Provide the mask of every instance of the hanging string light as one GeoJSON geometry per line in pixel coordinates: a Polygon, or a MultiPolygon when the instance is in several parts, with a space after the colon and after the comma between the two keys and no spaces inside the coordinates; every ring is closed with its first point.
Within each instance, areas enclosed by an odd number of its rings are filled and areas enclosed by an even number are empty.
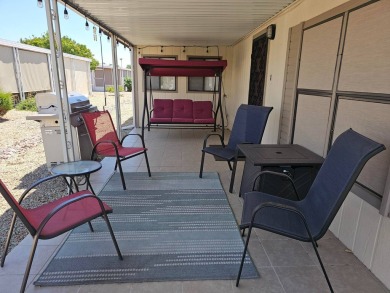
{"type": "Polygon", "coordinates": [[[102,35],[102,30],[99,26],[99,35],[102,35]]]}
{"type": "Polygon", "coordinates": [[[208,47],[209,48],[207,45],[206,49],[206,53],[209,53],[208,47]]]}
{"type": "Polygon", "coordinates": [[[163,46],[161,46],[161,49],[160,51],[162,54],[163,50],[163,46]]]}
{"type": "Polygon", "coordinates": [[[87,19],[86,17],[85,28],[88,32],[89,28],[89,24],[87,20],[87,19]]]}
{"type": "Polygon", "coordinates": [[[186,51],[186,47],[184,45],[183,50],[182,52],[185,53],[186,51]]]}
{"type": "Polygon", "coordinates": [[[66,2],[65,4],[64,13],[64,17],[65,19],[69,19],[69,15],[66,7],[66,2]]]}
{"type": "Polygon", "coordinates": [[[37,0],[37,5],[39,8],[43,8],[43,0],[37,0]]]}

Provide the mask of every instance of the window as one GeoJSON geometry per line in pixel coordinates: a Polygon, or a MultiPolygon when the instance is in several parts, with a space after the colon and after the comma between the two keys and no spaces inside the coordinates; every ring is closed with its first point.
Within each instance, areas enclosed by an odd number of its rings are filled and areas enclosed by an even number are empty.
{"type": "MultiPolygon", "coordinates": [[[[163,91],[176,91],[176,77],[172,76],[147,76],[147,83],[146,87],[149,91],[151,84],[152,90],[163,91]]],[[[176,60],[176,57],[143,57],[146,58],[160,59],[167,60],[176,60]]]]}
{"type": "MultiPolygon", "coordinates": [[[[209,92],[218,91],[219,82],[219,78],[217,77],[188,77],[188,91],[196,91],[209,92]]],[[[195,57],[193,58],[189,58],[189,60],[196,61],[218,61],[221,59],[219,58],[209,58],[195,57]]]]}

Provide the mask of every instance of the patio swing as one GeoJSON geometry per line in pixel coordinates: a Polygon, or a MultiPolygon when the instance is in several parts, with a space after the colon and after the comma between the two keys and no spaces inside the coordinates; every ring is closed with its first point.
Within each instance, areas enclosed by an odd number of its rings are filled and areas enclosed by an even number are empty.
{"type": "Polygon", "coordinates": [[[221,123],[222,133],[222,137],[224,137],[224,118],[222,106],[222,96],[221,92],[222,78],[222,73],[227,65],[227,60],[213,61],[175,60],[167,60],[147,58],[139,58],[139,64],[144,72],[144,84],[147,85],[147,77],[158,76],[170,76],[201,77],[215,77],[213,96],[213,101],[194,101],[190,99],[154,99],[151,84],[151,78],[149,88],[150,92],[149,97],[149,104],[147,90],[144,91],[144,104],[142,120],[142,137],[146,125],[150,132],[150,125],[185,125],[182,127],[188,127],[192,128],[192,125],[199,127],[213,125],[215,132],[217,127],[216,121],[219,114],[221,123]],[[217,77],[218,79],[218,92],[216,88],[217,77]],[[145,125],[145,117],[148,123],[145,125]]]}

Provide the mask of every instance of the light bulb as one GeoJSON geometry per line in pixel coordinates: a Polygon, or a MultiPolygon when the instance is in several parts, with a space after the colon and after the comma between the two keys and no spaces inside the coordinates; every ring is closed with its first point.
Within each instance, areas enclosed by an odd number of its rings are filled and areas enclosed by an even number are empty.
{"type": "Polygon", "coordinates": [[[66,6],[65,4],[64,13],[64,17],[65,19],[69,19],[69,15],[67,9],[66,10],[66,6]]]}

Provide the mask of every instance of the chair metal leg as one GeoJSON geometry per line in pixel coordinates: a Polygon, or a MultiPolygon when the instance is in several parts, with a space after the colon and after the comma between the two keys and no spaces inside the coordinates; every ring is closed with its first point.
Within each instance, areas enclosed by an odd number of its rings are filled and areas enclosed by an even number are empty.
{"type": "Polygon", "coordinates": [[[3,267],[4,265],[5,259],[7,255],[7,253],[11,239],[13,230],[15,225],[16,219],[16,214],[15,212],[11,221],[10,227],[6,241],[4,247],[3,256],[2,254],[1,262],[0,266],[3,267]]]}
{"type": "Polygon", "coordinates": [[[246,236],[245,235],[245,233],[246,229],[244,228],[243,227],[241,234],[242,237],[246,236]]]}
{"type": "Polygon", "coordinates": [[[317,244],[311,236],[310,234],[311,241],[317,257],[319,261],[323,272],[327,282],[329,288],[331,293],[335,292],[334,291],[331,284],[327,274],[324,266],[321,259],[317,249],[317,244]]]}
{"type": "Polygon", "coordinates": [[[227,161],[228,165],[230,170],[232,171],[233,169],[231,165],[231,162],[229,161],[227,161]]]}
{"type": "Polygon", "coordinates": [[[205,152],[202,151],[202,155],[200,169],[199,178],[202,178],[203,173],[204,161],[205,156],[205,152]]]}
{"type": "Polygon", "coordinates": [[[146,163],[149,176],[150,178],[151,176],[150,165],[149,164],[148,157],[146,151],[144,152],[145,158],[146,163]]]}
{"type": "Polygon", "coordinates": [[[29,257],[27,264],[26,269],[21,287],[20,292],[21,293],[23,293],[25,290],[27,283],[31,267],[35,253],[38,241],[38,234],[34,236],[33,242],[29,257]]]}
{"type": "Polygon", "coordinates": [[[122,182],[123,188],[123,190],[126,190],[126,186],[124,177],[122,168],[119,158],[117,158],[117,165],[119,166],[119,170],[122,182]]]}
{"type": "Polygon", "coordinates": [[[88,224],[91,232],[94,232],[93,226],[92,225],[90,221],[89,220],[88,224]]]}
{"type": "Polygon", "coordinates": [[[107,215],[105,214],[104,213],[103,217],[107,225],[112,239],[114,243],[115,248],[117,252],[118,256],[120,260],[123,260],[123,257],[120,250],[114,234],[110,223],[107,215]]]}
{"type": "Polygon", "coordinates": [[[250,238],[252,229],[252,225],[250,225],[246,242],[240,266],[236,282],[236,287],[238,287],[242,271],[243,266],[245,259],[247,250],[249,243],[250,238]]]}
{"type": "Polygon", "coordinates": [[[231,193],[233,192],[233,188],[235,179],[235,175],[237,166],[237,162],[238,160],[237,157],[234,161],[233,168],[231,176],[230,184],[229,188],[229,192],[231,193]]]}

